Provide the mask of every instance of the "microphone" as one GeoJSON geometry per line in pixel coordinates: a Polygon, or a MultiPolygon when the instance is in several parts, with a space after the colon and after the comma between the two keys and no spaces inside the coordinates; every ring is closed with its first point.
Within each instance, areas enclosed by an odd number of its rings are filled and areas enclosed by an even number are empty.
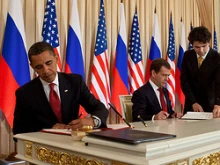
{"type": "Polygon", "coordinates": [[[113,104],[109,103],[108,103],[112,110],[113,109],[116,113],[128,126],[133,129],[135,127],[130,124],[129,123],[126,119],[122,117],[122,116],[117,110],[113,104]]]}
{"type": "Polygon", "coordinates": [[[142,122],[145,127],[147,127],[147,125],[143,119],[142,119],[140,115],[139,114],[137,118],[142,122]]]}

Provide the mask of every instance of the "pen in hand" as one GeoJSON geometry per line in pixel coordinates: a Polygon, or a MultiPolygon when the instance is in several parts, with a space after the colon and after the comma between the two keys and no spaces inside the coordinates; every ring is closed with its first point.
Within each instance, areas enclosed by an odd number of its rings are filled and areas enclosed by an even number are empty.
{"type": "Polygon", "coordinates": [[[77,118],[78,120],[83,114],[83,112],[81,113],[80,114],[77,118]]]}
{"type": "Polygon", "coordinates": [[[140,116],[139,114],[137,118],[143,123],[146,128],[147,126],[147,125],[144,120],[140,117],[140,116]]]}

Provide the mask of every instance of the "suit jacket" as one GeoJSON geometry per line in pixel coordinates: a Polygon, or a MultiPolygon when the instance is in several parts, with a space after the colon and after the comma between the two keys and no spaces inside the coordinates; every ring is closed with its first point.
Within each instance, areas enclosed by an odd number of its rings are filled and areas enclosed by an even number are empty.
{"type": "MultiPolygon", "coordinates": [[[[151,120],[153,116],[154,115],[158,114],[161,110],[161,107],[157,97],[154,90],[149,82],[147,82],[147,83],[138,89],[133,93],[132,100],[133,105],[132,108],[132,113],[133,121],[138,121],[140,120],[136,117],[139,115],[144,119],[142,120],[151,120]]],[[[169,99],[168,92],[169,91],[165,88],[163,88],[164,95],[166,100],[168,113],[170,114],[170,118],[174,112],[172,109],[171,102],[169,99]]]]}
{"type": "MultiPolygon", "coordinates": [[[[59,122],[50,106],[49,102],[46,97],[42,84],[39,78],[39,76],[20,88],[16,91],[16,105],[14,115],[14,121],[13,134],[31,132],[39,131],[44,128],[52,128],[53,125],[59,122]]],[[[79,111],[79,105],[83,106],[87,112],[100,118],[102,123],[100,127],[106,127],[106,120],[108,115],[108,111],[102,103],[93,96],[89,90],[84,82],[82,77],[76,74],[72,74],[58,73],[59,88],[60,94],[62,114],[62,123],[67,124],[74,119],[77,119],[79,111]]]]}
{"type": "Polygon", "coordinates": [[[200,104],[206,112],[212,112],[215,104],[220,105],[220,56],[217,52],[210,48],[210,49],[207,55],[199,69],[198,68],[198,64],[196,52],[194,50],[186,51],[183,58],[182,65],[182,69],[180,78],[181,82],[181,87],[183,92],[185,96],[185,101],[184,110],[185,114],[188,111],[193,111],[192,106],[192,104],[196,103],[196,102],[200,104]]]}

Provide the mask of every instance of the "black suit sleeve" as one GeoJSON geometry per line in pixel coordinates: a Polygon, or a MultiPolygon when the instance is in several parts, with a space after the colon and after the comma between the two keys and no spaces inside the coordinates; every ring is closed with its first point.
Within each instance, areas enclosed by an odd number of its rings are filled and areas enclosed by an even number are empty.
{"type": "MultiPolygon", "coordinates": [[[[184,94],[186,98],[190,100],[191,104],[196,103],[196,99],[193,93],[193,89],[192,91],[191,86],[189,83],[189,79],[190,77],[194,77],[197,75],[188,75],[191,74],[195,73],[195,71],[189,61],[192,61],[192,57],[191,60],[189,55],[193,56],[191,52],[193,51],[186,51],[184,54],[183,60],[182,63],[182,67],[180,79],[181,81],[181,87],[184,94]]],[[[197,66],[196,62],[195,65],[197,66]]]]}
{"type": "Polygon", "coordinates": [[[89,114],[97,116],[101,121],[102,122],[101,127],[107,127],[106,121],[109,113],[104,104],[95,98],[93,94],[90,91],[84,82],[82,78],[80,80],[80,92],[81,90],[80,97],[80,103],[85,109],[89,114]]]}
{"type": "Polygon", "coordinates": [[[143,90],[137,90],[133,93],[132,100],[133,103],[132,110],[133,121],[141,121],[137,118],[139,114],[144,120],[151,120],[153,116],[154,115],[150,109],[150,108],[151,107],[147,107],[147,102],[146,95],[141,91],[143,90]],[[148,108],[148,110],[146,109],[148,108]]]}

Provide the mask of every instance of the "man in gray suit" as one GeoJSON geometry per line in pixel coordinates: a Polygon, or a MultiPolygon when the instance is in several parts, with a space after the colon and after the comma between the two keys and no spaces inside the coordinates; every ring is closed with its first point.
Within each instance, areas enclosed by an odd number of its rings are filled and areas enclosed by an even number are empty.
{"type": "Polygon", "coordinates": [[[53,49],[51,45],[45,42],[37,42],[31,46],[28,52],[29,60],[31,66],[38,75],[38,77],[21,87],[16,91],[16,105],[14,115],[13,134],[31,132],[39,131],[45,128],[69,128],[74,129],[81,128],[84,126],[93,126],[96,128],[106,127],[106,122],[108,114],[108,111],[104,105],[92,95],[81,76],[77,74],[71,74],[61,73],[57,72],[57,64],[58,58],[53,49]],[[54,84],[54,89],[59,103],[54,107],[59,110],[55,112],[53,107],[50,103],[52,99],[50,95],[51,89],[49,84],[54,84]],[[79,107],[81,104],[90,115],[91,113],[91,117],[87,118],[82,118],[78,119],[79,107]]]}
{"type": "Polygon", "coordinates": [[[211,48],[210,47],[211,34],[205,26],[201,26],[199,27],[195,27],[190,33],[188,37],[189,42],[192,44],[193,48],[192,50],[187,50],[184,54],[182,65],[181,78],[180,76],[181,82],[181,87],[183,92],[185,96],[184,112],[190,111],[199,112],[213,112],[213,117],[220,117],[220,57],[219,53],[211,48]]]}

